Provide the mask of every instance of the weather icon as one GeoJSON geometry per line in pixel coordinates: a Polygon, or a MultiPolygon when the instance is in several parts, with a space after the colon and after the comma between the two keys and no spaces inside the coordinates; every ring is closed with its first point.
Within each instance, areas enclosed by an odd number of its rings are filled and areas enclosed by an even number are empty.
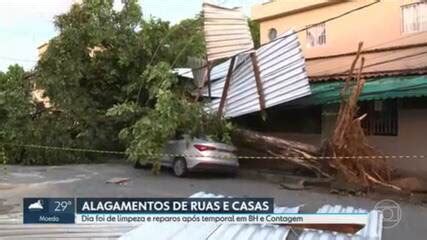
{"type": "Polygon", "coordinates": [[[42,210],[43,208],[42,202],[43,201],[39,200],[33,203],[28,206],[28,209],[33,210],[42,210]]]}

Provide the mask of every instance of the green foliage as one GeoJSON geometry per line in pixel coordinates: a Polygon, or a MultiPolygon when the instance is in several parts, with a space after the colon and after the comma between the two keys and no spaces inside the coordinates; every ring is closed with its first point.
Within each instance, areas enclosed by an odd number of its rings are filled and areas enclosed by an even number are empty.
{"type": "MultiPolygon", "coordinates": [[[[151,93],[168,86],[162,86],[149,82],[161,73],[145,69],[161,61],[172,63],[176,58],[176,54],[187,40],[187,36],[192,34],[191,28],[201,21],[193,20],[183,21],[182,27],[176,26],[171,27],[168,22],[152,19],[144,21],[141,16],[141,11],[137,0],[129,0],[121,12],[114,11],[112,1],[86,0],[82,4],[73,6],[69,12],[56,18],[55,25],[59,31],[59,35],[50,41],[48,49],[39,62],[37,68],[37,86],[46,90],[46,94],[57,108],[73,122],[72,128],[80,140],[82,147],[101,148],[111,147],[121,149],[117,136],[121,129],[146,113],[146,107],[152,108],[154,99],[151,93]],[[111,118],[111,114],[120,115],[118,111],[122,111],[122,118],[111,118]],[[143,72],[150,72],[153,76],[146,76],[143,72]]],[[[194,54],[191,46],[185,54],[196,55],[200,53],[200,49],[194,54]]],[[[157,70],[165,73],[172,74],[163,68],[157,70]]],[[[158,81],[164,84],[174,84],[167,81],[158,81]]],[[[166,74],[165,78],[173,79],[166,74]]],[[[196,39],[201,40],[201,35],[196,39]]]]}
{"type": "MultiPolygon", "coordinates": [[[[22,67],[14,65],[9,67],[7,73],[0,72],[0,144],[12,142],[22,143],[26,138],[26,132],[30,129],[28,129],[31,118],[30,114],[33,107],[31,103],[31,97],[29,93],[29,85],[24,78],[25,73],[22,67]]],[[[0,153],[1,157],[0,161],[4,162],[8,159],[13,159],[17,153],[16,151],[8,151],[7,147],[2,146],[0,153]]]]}
{"type": "MultiPolygon", "coordinates": [[[[122,140],[126,142],[129,159],[133,161],[150,162],[154,163],[155,170],[160,167],[160,155],[167,141],[179,135],[185,134],[196,137],[205,136],[213,140],[229,143],[231,134],[232,126],[216,116],[210,115],[204,112],[202,104],[191,101],[186,95],[186,91],[179,90],[178,80],[175,75],[171,74],[171,70],[166,63],[161,63],[148,67],[146,71],[143,75],[143,82],[150,94],[149,99],[155,101],[153,108],[147,111],[147,114],[143,116],[132,125],[122,130],[119,135],[122,140]]],[[[124,112],[134,112],[127,109],[133,109],[134,104],[127,103],[113,108],[109,112],[111,116],[119,117],[124,112]]]]}
{"type": "Polygon", "coordinates": [[[98,148],[119,148],[117,134],[122,127],[121,123],[114,122],[106,116],[107,110],[116,104],[127,101],[129,84],[138,82],[143,72],[147,57],[136,28],[142,24],[141,12],[137,0],[129,0],[120,13],[112,9],[113,1],[86,0],[80,5],[74,5],[68,13],[61,15],[56,18],[55,24],[60,33],[57,37],[51,40],[47,51],[40,60],[37,67],[37,86],[46,90],[46,94],[50,99],[70,121],[63,122],[65,128],[72,129],[74,137],[78,138],[83,147],[98,148]]]}
{"type": "Polygon", "coordinates": [[[142,76],[142,83],[149,92],[149,97],[148,95],[149,100],[154,100],[152,99],[158,98],[159,92],[162,90],[170,89],[178,83],[177,77],[173,74],[172,70],[167,63],[161,62],[155,66],[148,66],[146,70],[142,76]]]}
{"type": "Polygon", "coordinates": [[[174,63],[170,63],[177,67],[185,67],[187,63],[187,57],[202,57],[206,51],[204,41],[204,37],[202,27],[203,25],[202,18],[199,16],[193,19],[186,19],[182,21],[176,25],[172,26],[171,30],[170,43],[172,54],[176,58],[174,63]]]}
{"type": "Polygon", "coordinates": [[[205,114],[201,120],[202,127],[197,135],[198,136],[205,136],[210,140],[225,143],[230,144],[232,143],[231,136],[233,130],[233,126],[232,123],[222,118],[218,118],[216,114],[206,114],[205,112],[205,114]]]}
{"type": "Polygon", "coordinates": [[[260,46],[260,27],[259,23],[250,19],[248,19],[248,23],[252,37],[252,38],[254,42],[254,46],[255,48],[259,48],[260,46]]]}
{"type": "Polygon", "coordinates": [[[129,154],[129,158],[134,161],[142,160],[156,160],[159,158],[153,158],[154,154],[159,154],[168,140],[175,136],[176,129],[180,128],[184,124],[186,124],[186,119],[180,117],[187,112],[188,105],[169,90],[159,90],[157,97],[157,102],[153,110],[152,110],[145,116],[140,119],[132,126],[128,129],[122,130],[121,135],[128,143],[127,153],[129,154]]]}
{"type": "Polygon", "coordinates": [[[132,122],[136,118],[143,115],[147,110],[142,107],[135,102],[131,101],[132,102],[126,102],[119,104],[115,104],[112,108],[108,109],[107,113],[106,114],[107,117],[117,117],[117,121],[128,122],[132,122]]]}
{"type": "Polygon", "coordinates": [[[4,146],[0,146],[0,165],[4,165],[8,163],[7,162],[6,152],[4,148],[4,146]]]}
{"type": "MultiPolygon", "coordinates": [[[[194,136],[205,136],[218,141],[229,142],[231,126],[223,120],[205,113],[202,104],[195,102],[189,94],[188,84],[179,80],[172,71],[171,66],[184,66],[188,56],[201,57],[205,51],[201,26],[201,18],[189,19],[172,26],[167,22],[156,19],[143,20],[140,7],[137,0],[128,0],[122,11],[113,10],[113,0],[84,0],[82,4],[72,6],[69,12],[55,18],[55,26],[60,34],[49,41],[47,51],[43,54],[36,67],[33,80],[27,80],[23,69],[17,66],[10,67],[8,73],[0,73],[0,141],[16,144],[37,144],[49,146],[117,150],[126,150],[131,160],[149,160],[160,163],[151,157],[161,152],[165,143],[176,135],[187,134],[194,136]],[[31,101],[31,93],[34,82],[37,89],[45,89],[45,96],[49,98],[53,108],[46,109],[43,104],[31,101]]],[[[98,156],[90,154],[24,148],[5,145],[0,149],[0,161],[7,157],[12,163],[35,164],[52,164],[76,162],[89,162],[97,160],[98,156]]]]}
{"type": "Polygon", "coordinates": [[[146,53],[149,58],[149,63],[147,64],[152,64],[153,62],[166,61],[171,59],[172,57],[170,50],[170,42],[168,38],[170,31],[170,26],[169,22],[163,21],[159,19],[153,18],[147,19],[149,20],[142,21],[140,34],[139,35],[141,40],[144,44],[144,48],[146,53]]]}
{"type": "Polygon", "coordinates": [[[202,18],[198,16],[197,18],[183,20],[177,24],[172,26],[167,22],[157,19],[152,18],[143,22],[142,24],[141,37],[148,55],[150,56],[151,63],[163,62],[167,62],[176,67],[185,67],[186,65],[188,56],[198,57],[202,57],[205,52],[205,48],[202,27],[202,18]]]}
{"type": "MultiPolygon", "coordinates": [[[[60,112],[50,112],[44,109],[44,111],[33,117],[31,121],[27,124],[29,131],[26,132],[26,138],[20,143],[25,144],[39,144],[48,146],[65,147],[72,147],[70,148],[82,147],[83,144],[82,137],[78,136],[79,130],[73,128],[72,120],[68,118],[60,112]]],[[[92,162],[96,160],[96,158],[90,154],[60,151],[52,149],[40,149],[16,147],[11,147],[9,151],[16,151],[16,154],[12,160],[12,163],[16,163],[28,165],[41,165],[76,163],[77,162],[81,163],[92,162]]]]}
{"type": "Polygon", "coordinates": [[[31,80],[20,66],[14,65],[9,67],[6,73],[0,73],[0,162],[28,164],[39,164],[68,163],[76,161],[77,159],[82,160],[86,159],[84,154],[72,154],[54,151],[18,147],[15,145],[36,144],[40,144],[54,146],[59,146],[76,147],[80,144],[76,129],[72,128],[75,124],[72,120],[62,113],[49,111],[40,105],[33,102],[31,97],[32,87],[31,80]]]}
{"type": "Polygon", "coordinates": [[[29,94],[29,84],[25,81],[24,76],[25,72],[21,66],[14,65],[9,67],[7,72],[5,73],[0,72],[0,123],[2,127],[0,129],[0,137],[6,137],[12,139],[20,133],[11,133],[7,134],[4,132],[8,126],[4,125],[7,119],[11,119],[15,120],[24,119],[29,116],[30,110],[32,106],[30,102],[31,98],[29,94]]]}

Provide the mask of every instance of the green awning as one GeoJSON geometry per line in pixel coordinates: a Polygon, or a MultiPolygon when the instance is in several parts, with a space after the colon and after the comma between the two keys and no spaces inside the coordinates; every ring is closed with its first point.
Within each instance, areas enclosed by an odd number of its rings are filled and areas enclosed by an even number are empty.
{"type": "MultiPolygon", "coordinates": [[[[419,97],[427,96],[427,75],[422,75],[418,76],[411,76],[389,77],[368,80],[365,84],[362,92],[359,101],[380,100],[396,98],[419,97]]],[[[341,101],[340,92],[343,87],[344,81],[332,82],[314,83],[310,84],[312,92],[312,94],[308,96],[289,103],[291,105],[322,105],[326,104],[337,103],[341,101]]]]}

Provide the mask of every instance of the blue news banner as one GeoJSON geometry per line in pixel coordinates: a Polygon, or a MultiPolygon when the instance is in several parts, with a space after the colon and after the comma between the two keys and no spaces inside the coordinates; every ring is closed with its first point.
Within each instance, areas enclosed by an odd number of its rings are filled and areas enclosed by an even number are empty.
{"type": "Polygon", "coordinates": [[[24,224],[71,224],[76,223],[76,218],[82,216],[111,215],[142,215],[195,214],[266,214],[274,212],[274,202],[273,198],[176,198],[76,198],[24,198],[23,201],[24,224]]]}

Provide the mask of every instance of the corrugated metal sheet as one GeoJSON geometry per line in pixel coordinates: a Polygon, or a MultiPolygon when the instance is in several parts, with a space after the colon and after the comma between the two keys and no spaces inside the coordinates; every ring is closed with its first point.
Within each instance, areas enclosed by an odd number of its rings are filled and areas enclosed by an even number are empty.
{"type": "Polygon", "coordinates": [[[180,76],[183,77],[191,79],[194,79],[193,73],[191,68],[175,68],[173,69],[174,73],[175,73],[180,76]]]}
{"type": "Polygon", "coordinates": [[[134,225],[107,225],[95,224],[91,225],[85,224],[75,224],[71,225],[59,224],[8,224],[6,225],[0,225],[0,239],[8,239],[12,240],[21,239],[116,239],[118,238],[135,227],[134,225]]]}
{"type": "MultiPolygon", "coordinates": [[[[215,66],[212,68],[210,76],[211,82],[215,82],[217,80],[224,80],[228,70],[230,64],[230,60],[228,60],[224,62],[215,66]]],[[[223,82],[222,85],[224,84],[223,82]]]]}
{"type": "Polygon", "coordinates": [[[202,59],[195,57],[188,57],[187,59],[187,63],[188,65],[191,69],[194,79],[194,83],[197,88],[202,88],[205,80],[206,71],[207,69],[202,67],[206,65],[206,61],[203,59],[202,59]]]}
{"type": "Polygon", "coordinates": [[[135,228],[137,225],[132,223],[130,224],[23,224],[23,214],[22,213],[4,214],[0,215],[0,239],[4,240],[8,239],[12,240],[21,239],[116,239],[135,228]]]}
{"type": "MultiPolygon", "coordinates": [[[[425,46],[417,46],[400,49],[379,51],[370,52],[362,54],[365,59],[365,65],[363,73],[363,77],[370,78],[376,77],[405,75],[416,74],[427,74],[427,45],[425,46]]],[[[345,79],[347,76],[346,72],[348,71],[355,56],[351,54],[342,56],[320,58],[316,59],[306,59],[307,71],[311,81],[317,81],[338,80],[345,79]]]]}
{"type": "MultiPolygon", "coordinates": [[[[380,240],[382,237],[382,215],[380,211],[374,210],[369,213],[368,221],[365,227],[357,233],[353,235],[334,232],[323,231],[313,230],[304,230],[298,239],[301,240],[316,240],[320,239],[325,240],[380,240]]],[[[316,213],[367,213],[367,210],[358,208],[350,207],[345,207],[338,205],[333,206],[331,205],[323,205],[316,213]]]]}
{"type": "Polygon", "coordinates": [[[71,224],[73,225],[65,224],[23,224],[22,222],[23,218],[22,213],[16,213],[14,214],[10,214],[0,215],[0,239],[8,239],[12,240],[21,239],[116,239],[135,228],[136,224],[71,224]]]}
{"type": "Polygon", "coordinates": [[[27,224],[21,224],[17,225],[4,225],[0,226],[0,239],[9,239],[13,240],[20,239],[116,239],[125,233],[131,230],[134,226],[130,225],[101,225],[97,224],[91,225],[85,224],[81,225],[77,224],[73,225],[55,224],[29,225],[27,224]]]}
{"type": "MultiPolygon", "coordinates": [[[[265,104],[267,108],[299,98],[310,94],[310,88],[307,75],[305,69],[305,63],[297,36],[292,30],[284,34],[288,37],[281,38],[272,42],[261,47],[256,52],[262,85],[265,98],[265,104]]],[[[237,56],[224,109],[224,117],[235,117],[254,112],[260,111],[259,101],[254,73],[251,60],[248,52],[237,56]]],[[[211,82],[211,91],[213,97],[221,97],[225,81],[225,75],[230,62],[226,62],[212,69],[211,79],[219,79],[211,82]]],[[[211,111],[217,111],[220,103],[220,99],[213,99],[207,108],[211,111]]],[[[202,93],[207,97],[207,87],[202,93]]]]}
{"type": "MultiPolygon", "coordinates": [[[[222,94],[223,89],[227,72],[230,65],[230,60],[229,60],[217,65],[212,68],[210,76],[211,80],[211,96],[215,98],[220,98],[222,94]]],[[[203,94],[204,96],[208,96],[208,89],[206,86],[203,90],[203,94]]],[[[241,56],[237,56],[237,60],[236,62],[238,63],[241,56]]],[[[234,69],[236,69],[237,64],[236,63],[234,69]]]]}
{"type": "MultiPolygon", "coordinates": [[[[156,240],[170,239],[177,240],[229,240],[234,239],[241,240],[245,240],[249,239],[254,240],[273,240],[278,239],[285,240],[290,232],[290,227],[254,224],[192,224],[166,223],[164,224],[144,224],[125,234],[119,239],[124,240],[136,240],[142,238],[156,240]]],[[[371,211],[367,225],[360,231],[354,235],[345,234],[333,232],[313,230],[304,230],[299,237],[300,240],[344,240],[349,239],[354,240],[358,239],[363,240],[381,240],[382,232],[382,214],[378,211],[371,211]]],[[[366,213],[368,210],[352,207],[343,207],[339,205],[332,206],[330,205],[325,205],[316,212],[321,213],[366,213]]],[[[274,213],[298,213],[301,207],[286,208],[288,207],[275,207],[274,213]]],[[[190,196],[194,198],[222,198],[226,196],[209,193],[200,192],[190,196]]]]}
{"type": "MultiPolygon", "coordinates": [[[[166,223],[164,224],[144,224],[124,235],[119,239],[124,240],[136,240],[141,238],[155,240],[164,240],[168,239],[181,240],[207,240],[245,240],[249,239],[256,240],[285,240],[290,230],[288,227],[268,225],[250,224],[187,224],[171,223],[166,223]]],[[[226,196],[200,192],[190,196],[194,198],[222,198],[226,196]]],[[[284,207],[275,207],[274,211],[277,213],[298,213],[299,207],[288,208],[284,207]]]]}
{"type": "Polygon", "coordinates": [[[247,20],[240,8],[231,9],[225,8],[204,2],[203,4],[204,30],[208,61],[212,61],[227,58],[243,51],[254,48],[253,42],[247,20]]]}

